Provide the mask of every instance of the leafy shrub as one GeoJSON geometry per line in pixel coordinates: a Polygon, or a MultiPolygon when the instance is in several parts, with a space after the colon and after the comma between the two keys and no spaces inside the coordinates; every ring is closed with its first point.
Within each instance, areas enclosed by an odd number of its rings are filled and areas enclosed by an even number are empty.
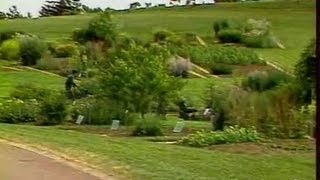
{"type": "Polygon", "coordinates": [[[271,25],[270,22],[265,19],[258,20],[254,19],[248,19],[243,25],[244,35],[251,36],[261,36],[269,34],[270,32],[271,25]]]}
{"type": "Polygon", "coordinates": [[[298,82],[303,88],[303,89],[305,96],[305,102],[310,105],[312,98],[312,90],[315,86],[317,69],[317,61],[315,53],[316,53],[316,41],[312,40],[309,45],[305,48],[300,58],[295,67],[295,74],[298,80],[298,82]]]}
{"type": "Polygon", "coordinates": [[[235,143],[250,142],[254,142],[258,140],[258,134],[255,128],[241,128],[237,126],[233,127],[231,126],[220,132],[207,132],[201,131],[194,134],[192,134],[184,138],[180,141],[181,144],[196,147],[203,147],[218,144],[235,143]]]}
{"type": "Polygon", "coordinates": [[[0,122],[7,123],[21,123],[32,122],[36,121],[38,116],[39,110],[39,105],[37,101],[35,99],[29,100],[24,101],[19,99],[12,99],[7,101],[2,104],[0,102],[0,122]]]}
{"type": "Polygon", "coordinates": [[[184,41],[188,44],[193,45],[201,45],[201,43],[199,41],[199,36],[198,38],[197,34],[193,33],[187,33],[183,34],[184,41]]]}
{"type": "Polygon", "coordinates": [[[180,35],[176,33],[166,30],[160,30],[154,33],[154,42],[158,43],[159,44],[171,44],[180,47],[189,43],[191,44],[195,42],[193,41],[194,42],[190,41],[191,42],[186,41],[186,37],[191,37],[191,35],[187,36],[180,35]]]}
{"type": "Polygon", "coordinates": [[[34,66],[38,69],[49,71],[55,70],[59,70],[61,67],[61,62],[63,61],[56,59],[53,58],[49,55],[47,55],[45,56],[38,61],[37,62],[36,66],[34,66]]]}
{"type": "Polygon", "coordinates": [[[217,130],[222,130],[225,125],[238,125],[242,127],[256,127],[258,131],[270,137],[293,138],[301,137],[308,132],[308,124],[313,120],[311,115],[309,112],[299,113],[301,107],[300,103],[301,90],[299,90],[299,85],[292,83],[288,84],[282,84],[274,89],[260,93],[250,93],[239,88],[235,87],[224,88],[213,86],[206,92],[207,101],[207,106],[212,108],[216,114],[214,122],[214,128],[217,130]]]}
{"type": "Polygon", "coordinates": [[[83,43],[88,41],[89,38],[87,34],[87,29],[75,29],[72,33],[72,39],[77,42],[83,43]]]}
{"type": "Polygon", "coordinates": [[[161,129],[161,124],[159,119],[152,117],[148,117],[150,118],[142,119],[140,121],[136,122],[136,124],[132,133],[133,136],[162,136],[163,134],[162,130],[161,129]]]}
{"type": "Polygon", "coordinates": [[[100,91],[101,95],[116,102],[124,104],[129,111],[144,114],[149,112],[153,103],[158,103],[162,105],[170,100],[181,89],[182,85],[181,81],[177,78],[173,77],[168,74],[168,59],[170,58],[170,54],[167,49],[157,44],[153,44],[148,47],[137,45],[133,45],[127,50],[120,50],[116,49],[111,53],[108,54],[108,59],[101,64],[99,82],[103,91],[100,91]]]}
{"type": "Polygon", "coordinates": [[[264,64],[264,62],[263,61],[259,59],[258,55],[252,50],[245,48],[228,47],[214,46],[203,47],[197,46],[188,46],[183,48],[183,52],[187,54],[183,56],[186,56],[190,58],[192,62],[199,65],[203,67],[211,68],[212,67],[217,63],[233,65],[237,65],[258,64],[264,64]]]}
{"type": "Polygon", "coordinates": [[[242,43],[248,47],[259,48],[274,48],[279,47],[278,40],[273,36],[269,34],[268,35],[258,36],[244,36],[242,39],[242,43]]]}
{"type": "Polygon", "coordinates": [[[39,37],[31,36],[22,36],[19,38],[20,42],[20,55],[22,64],[26,66],[35,65],[36,65],[37,61],[41,58],[43,54],[46,49],[45,43],[38,38],[39,37]]]}
{"type": "Polygon", "coordinates": [[[191,64],[189,60],[179,57],[175,58],[173,58],[170,62],[170,71],[174,76],[179,77],[187,78],[188,74],[188,72],[191,68],[191,64]]]}
{"type": "Polygon", "coordinates": [[[86,62],[87,66],[88,67],[92,67],[98,63],[100,61],[105,58],[105,50],[103,44],[95,42],[87,42],[84,46],[85,51],[87,58],[86,62]]]}
{"type": "Polygon", "coordinates": [[[229,112],[230,108],[228,102],[228,98],[231,91],[230,89],[224,87],[210,86],[206,92],[205,105],[206,107],[210,107],[216,115],[214,121],[212,125],[214,130],[223,130],[225,126],[229,123],[230,118],[229,117],[229,112]]]}
{"type": "Polygon", "coordinates": [[[242,39],[242,32],[240,30],[232,29],[227,29],[225,30],[220,30],[218,34],[217,33],[217,38],[221,41],[219,42],[226,43],[240,43],[242,39]]]}
{"type": "Polygon", "coordinates": [[[242,43],[248,47],[261,48],[284,48],[283,46],[276,37],[272,35],[271,30],[271,23],[264,19],[261,20],[249,19],[244,23],[242,24],[232,21],[223,19],[225,20],[219,20],[214,23],[214,31],[218,39],[223,43],[242,43]]]}
{"type": "Polygon", "coordinates": [[[240,27],[238,23],[234,21],[227,19],[220,19],[222,20],[215,21],[213,25],[213,28],[216,35],[222,30],[233,29],[238,29],[240,27]]]}
{"type": "Polygon", "coordinates": [[[12,39],[18,35],[21,34],[25,34],[24,32],[20,31],[15,31],[9,30],[11,31],[4,31],[0,32],[0,44],[5,41],[11,39],[12,39]]]}
{"type": "Polygon", "coordinates": [[[20,47],[19,42],[15,39],[10,39],[3,42],[0,47],[0,54],[3,59],[10,60],[19,60],[20,58],[20,47]]]}
{"type": "Polygon", "coordinates": [[[112,103],[112,101],[105,99],[97,99],[92,97],[88,97],[77,101],[76,106],[75,104],[72,108],[72,116],[75,120],[79,114],[84,116],[84,123],[88,124],[97,125],[110,125],[112,122],[112,120],[120,120],[121,123],[127,125],[131,125],[133,121],[134,116],[130,114],[126,113],[126,111],[120,104],[112,103]]]}
{"type": "Polygon", "coordinates": [[[233,73],[234,67],[232,65],[220,64],[215,64],[210,68],[212,73],[212,74],[219,75],[224,75],[231,74],[233,73]]]}
{"type": "Polygon", "coordinates": [[[167,41],[169,37],[176,35],[172,32],[167,30],[160,30],[154,33],[154,41],[156,42],[160,42],[167,41]]]}
{"type": "Polygon", "coordinates": [[[21,84],[17,86],[16,86],[14,90],[11,94],[11,97],[18,99],[25,100],[30,100],[35,99],[39,101],[41,101],[52,94],[53,94],[52,90],[48,89],[32,84],[21,84]]]}
{"type": "Polygon", "coordinates": [[[112,46],[116,38],[117,34],[115,30],[115,26],[113,22],[112,21],[110,14],[107,12],[103,12],[105,13],[102,13],[97,17],[90,21],[87,28],[75,30],[73,33],[73,39],[78,42],[84,43],[90,41],[102,41],[108,46],[112,46]]]}
{"type": "Polygon", "coordinates": [[[65,96],[60,94],[55,94],[47,97],[42,100],[40,108],[40,112],[41,118],[38,119],[37,122],[38,125],[54,125],[61,124],[65,119],[67,115],[67,108],[65,96]]]}
{"type": "MultiPolygon", "coordinates": [[[[246,124],[248,121],[248,119],[256,126],[258,130],[266,135],[271,137],[290,138],[300,138],[307,134],[308,130],[308,126],[309,122],[311,122],[313,118],[306,113],[300,113],[299,96],[297,96],[296,85],[290,84],[284,84],[273,90],[268,91],[261,93],[255,93],[247,97],[250,100],[246,106],[237,104],[243,107],[242,110],[246,112],[243,118],[238,118],[238,123],[242,124],[246,124]],[[252,107],[250,108],[243,108],[245,107],[252,107]]],[[[239,117],[239,114],[233,111],[229,111],[235,113],[229,117],[239,117]]]]}
{"type": "Polygon", "coordinates": [[[55,57],[60,58],[65,58],[75,56],[79,54],[79,52],[78,47],[74,44],[62,44],[64,45],[59,45],[54,48],[54,53],[55,57]]]}
{"type": "Polygon", "coordinates": [[[271,72],[267,73],[267,72],[256,71],[251,73],[250,73],[247,78],[242,81],[242,84],[245,88],[256,91],[263,91],[268,90],[274,88],[282,83],[286,83],[290,81],[290,77],[284,73],[280,72],[271,72]]]}
{"type": "Polygon", "coordinates": [[[134,44],[144,45],[145,44],[144,41],[138,38],[134,37],[130,37],[129,35],[125,34],[120,34],[117,39],[116,44],[116,48],[123,49],[127,49],[134,44]]]}

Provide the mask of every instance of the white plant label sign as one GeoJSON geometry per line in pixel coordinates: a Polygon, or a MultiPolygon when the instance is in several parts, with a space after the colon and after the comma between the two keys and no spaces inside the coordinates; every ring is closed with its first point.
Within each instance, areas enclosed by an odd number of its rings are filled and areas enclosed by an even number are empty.
{"type": "Polygon", "coordinates": [[[120,121],[118,120],[114,120],[112,121],[111,130],[118,130],[120,125],[120,121]]]}
{"type": "Polygon", "coordinates": [[[179,133],[182,132],[183,129],[185,124],[183,121],[180,121],[179,123],[178,121],[174,128],[173,132],[175,133],[179,133]]]}
{"type": "Polygon", "coordinates": [[[78,125],[82,124],[83,120],[84,120],[84,116],[80,115],[79,115],[76,121],[76,124],[80,124],[78,125]]]}

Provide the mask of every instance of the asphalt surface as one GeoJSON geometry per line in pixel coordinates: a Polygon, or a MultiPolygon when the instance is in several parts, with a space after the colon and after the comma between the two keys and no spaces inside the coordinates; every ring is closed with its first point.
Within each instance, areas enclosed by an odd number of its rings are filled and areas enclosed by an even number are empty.
{"type": "Polygon", "coordinates": [[[88,174],[79,170],[73,168],[62,163],[44,156],[26,150],[20,149],[15,147],[0,143],[0,180],[99,180],[99,178],[88,174]]]}

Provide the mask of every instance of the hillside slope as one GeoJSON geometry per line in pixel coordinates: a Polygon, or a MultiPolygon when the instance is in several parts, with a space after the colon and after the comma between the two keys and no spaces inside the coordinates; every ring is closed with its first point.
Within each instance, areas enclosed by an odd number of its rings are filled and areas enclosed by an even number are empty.
{"type": "MultiPolygon", "coordinates": [[[[245,20],[249,18],[256,18],[260,19],[265,18],[271,21],[274,34],[279,38],[286,48],[285,50],[275,49],[262,49],[257,50],[263,58],[276,63],[283,68],[292,71],[295,63],[303,49],[314,36],[315,30],[315,15],[314,11],[315,5],[314,0],[280,0],[276,1],[259,2],[245,3],[224,3],[212,5],[192,7],[162,8],[155,9],[137,10],[129,12],[120,12],[114,13],[115,20],[118,25],[119,30],[134,36],[138,36],[144,38],[150,38],[153,31],[162,28],[180,32],[192,32],[197,33],[202,36],[213,36],[212,25],[213,21],[223,18],[229,18],[237,20],[245,20]]],[[[43,18],[36,20],[18,20],[0,21],[0,31],[7,30],[20,30],[36,34],[48,40],[52,40],[59,39],[63,37],[68,38],[74,29],[83,27],[95,14],[87,14],[76,16],[43,18]]]]}

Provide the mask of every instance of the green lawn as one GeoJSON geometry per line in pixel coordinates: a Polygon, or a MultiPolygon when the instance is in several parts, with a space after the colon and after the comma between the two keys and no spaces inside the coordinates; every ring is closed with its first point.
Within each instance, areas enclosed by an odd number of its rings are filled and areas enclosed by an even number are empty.
{"type": "Polygon", "coordinates": [[[87,134],[79,132],[62,130],[55,128],[0,124],[0,137],[11,141],[25,143],[37,147],[42,146],[55,151],[66,155],[70,158],[77,159],[98,166],[100,170],[109,174],[113,174],[121,179],[145,179],[156,180],[179,179],[184,180],[203,179],[214,180],[233,179],[246,180],[250,179],[273,180],[290,180],[294,179],[305,180],[310,180],[314,179],[314,162],[313,153],[271,153],[251,154],[231,153],[220,151],[216,151],[155,143],[136,138],[114,137],[108,137],[92,134],[87,134]]]}
{"type": "MultiPolygon", "coordinates": [[[[279,38],[286,48],[285,50],[273,49],[256,50],[266,59],[275,62],[284,68],[291,71],[301,52],[308,43],[311,38],[315,36],[315,12],[314,14],[315,5],[314,0],[278,0],[274,1],[247,3],[223,3],[210,6],[205,6],[181,8],[165,8],[159,9],[139,10],[128,12],[115,13],[114,16],[117,24],[120,31],[144,38],[149,38],[154,30],[161,28],[166,28],[174,31],[183,32],[194,32],[204,36],[212,36],[212,25],[213,21],[221,18],[229,18],[243,21],[249,18],[265,18],[271,21],[274,34],[279,38]]],[[[94,15],[86,15],[63,17],[57,17],[43,18],[36,20],[18,20],[0,21],[0,30],[20,30],[36,34],[49,40],[68,38],[73,30],[84,26],[94,15]]]]}
{"type": "Polygon", "coordinates": [[[21,84],[34,84],[39,85],[50,88],[59,90],[63,90],[64,83],[64,79],[59,77],[52,76],[38,72],[28,71],[4,71],[0,69],[0,98],[8,97],[13,89],[18,85],[21,84]]]}

